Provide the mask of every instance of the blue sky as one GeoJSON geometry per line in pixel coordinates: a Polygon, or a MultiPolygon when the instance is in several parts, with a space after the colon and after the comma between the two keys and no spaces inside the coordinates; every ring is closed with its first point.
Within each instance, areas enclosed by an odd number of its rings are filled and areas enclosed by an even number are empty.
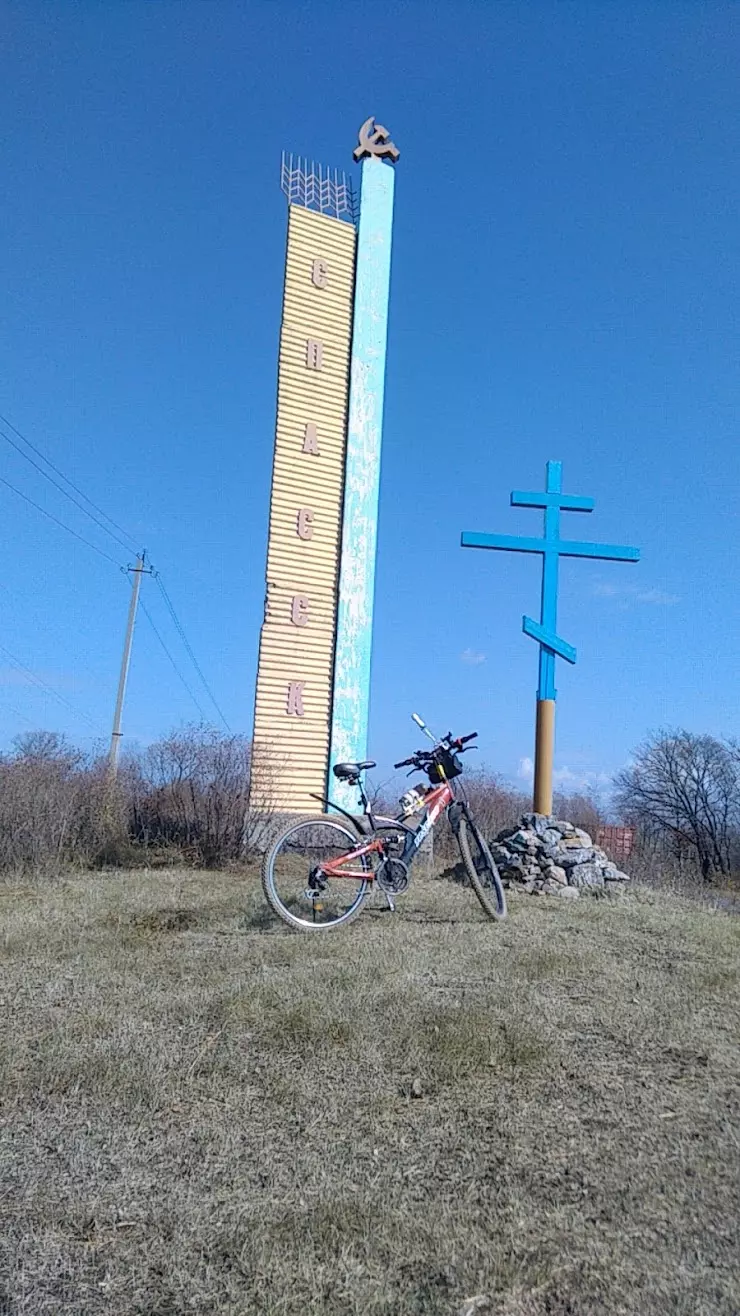
{"type": "MultiPolygon", "coordinates": [[[[563,516],[567,535],[641,546],[639,566],[568,560],[562,567],[559,633],[579,650],[576,668],[558,667],[557,777],[568,786],[596,780],[617,769],[649,728],[667,724],[738,735],[738,355],[740,16],[736,3],[437,3],[109,1],[5,0],[2,24],[2,287],[0,410],[139,543],[149,549],[229,726],[249,731],[262,604],[286,214],[277,176],[283,147],[350,171],[357,126],[372,113],[390,128],[399,149],[381,498],[370,750],[383,767],[418,743],[409,715],[416,708],[438,729],[480,730],[481,761],[524,783],[532,747],[537,647],[521,633],[521,614],[538,612],[539,560],[460,549],[461,529],[540,534],[541,513],[509,508],[510,489],[540,487],[547,458],[562,459],[565,491],[595,497],[592,516],[563,516]]],[[[104,560],[0,485],[4,548],[0,584],[0,746],[33,724],[63,730],[83,744],[109,736],[127,602],[127,583],[115,565],[132,560],[0,440],[0,475],[114,557],[104,560]],[[4,650],[37,674],[72,707],[30,685],[4,650]]],[[[124,724],[126,739],[144,742],[199,713],[142,616],[137,630],[124,724]]],[[[203,710],[213,712],[152,580],[141,597],[203,710]]]]}

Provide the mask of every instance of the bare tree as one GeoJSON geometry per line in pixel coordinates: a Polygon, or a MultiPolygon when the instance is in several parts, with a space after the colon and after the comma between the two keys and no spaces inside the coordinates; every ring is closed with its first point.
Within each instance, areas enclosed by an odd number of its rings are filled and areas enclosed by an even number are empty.
{"type": "Polygon", "coordinates": [[[646,836],[669,838],[677,856],[688,850],[696,857],[703,881],[709,881],[716,874],[725,876],[730,874],[733,836],[737,828],[740,805],[740,755],[733,746],[706,735],[697,735],[684,730],[653,732],[637,750],[632,764],[615,778],[615,803],[626,822],[636,824],[646,836]]]}
{"type": "Polygon", "coordinates": [[[40,730],[35,730],[17,735],[12,742],[13,748],[12,761],[40,764],[41,763],[53,763],[69,769],[80,767],[84,760],[84,755],[71,744],[64,735],[56,732],[40,730]]]}

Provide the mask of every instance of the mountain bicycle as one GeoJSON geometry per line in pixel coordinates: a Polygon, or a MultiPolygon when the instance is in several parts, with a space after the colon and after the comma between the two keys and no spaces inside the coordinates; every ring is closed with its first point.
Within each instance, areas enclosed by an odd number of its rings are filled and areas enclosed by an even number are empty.
{"type": "Polygon", "coordinates": [[[275,839],[264,856],[261,878],[266,899],[276,914],[292,928],[302,931],[322,931],[346,925],[358,917],[374,883],[384,894],[389,911],[395,910],[394,897],[408,890],[410,867],[427,835],[445,813],[449,819],[469,881],[486,915],[498,921],[506,917],[506,897],[486,840],[475,823],[458,780],[463,770],[460,756],[478,732],[453,739],[451,733],[437,741],[417,713],[412,718],[433,743],[432,750],[420,750],[393,766],[427,774],[428,783],[417,784],[400,798],[401,812],[397,818],[376,817],[363,787],[361,773],[376,766],[374,761],[339,763],[332,768],[336,778],[358,787],[363,813],[353,815],[326,798],[313,796],[324,804],[325,813],[293,819],[275,839]],[[412,826],[407,819],[419,813],[418,823],[412,826]]]}

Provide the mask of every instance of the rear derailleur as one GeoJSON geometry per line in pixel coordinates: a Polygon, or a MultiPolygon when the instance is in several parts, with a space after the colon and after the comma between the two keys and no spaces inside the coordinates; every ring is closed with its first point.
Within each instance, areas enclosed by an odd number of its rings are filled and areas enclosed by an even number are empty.
{"type": "Polygon", "coordinates": [[[320,899],[322,894],[327,888],[328,883],[320,868],[316,866],[309,875],[308,886],[304,891],[304,898],[311,903],[320,899]]]}

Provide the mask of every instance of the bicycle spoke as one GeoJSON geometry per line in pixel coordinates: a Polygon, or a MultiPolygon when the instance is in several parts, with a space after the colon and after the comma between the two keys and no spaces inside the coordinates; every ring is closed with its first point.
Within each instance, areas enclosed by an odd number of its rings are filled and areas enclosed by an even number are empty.
{"type": "Polygon", "coordinates": [[[358,912],[367,894],[368,886],[365,873],[370,871],[371,857],[360,856],[347,865],[346,875],[338,875],[329,869],[345,855],[359,845],[359,840],[345,824],[326,817],[296,820],[278,839],[266,857],[263,874],[263,884],[268,900],[280,917],[295,927],[318,929],[348,922],[358,912]]]}

